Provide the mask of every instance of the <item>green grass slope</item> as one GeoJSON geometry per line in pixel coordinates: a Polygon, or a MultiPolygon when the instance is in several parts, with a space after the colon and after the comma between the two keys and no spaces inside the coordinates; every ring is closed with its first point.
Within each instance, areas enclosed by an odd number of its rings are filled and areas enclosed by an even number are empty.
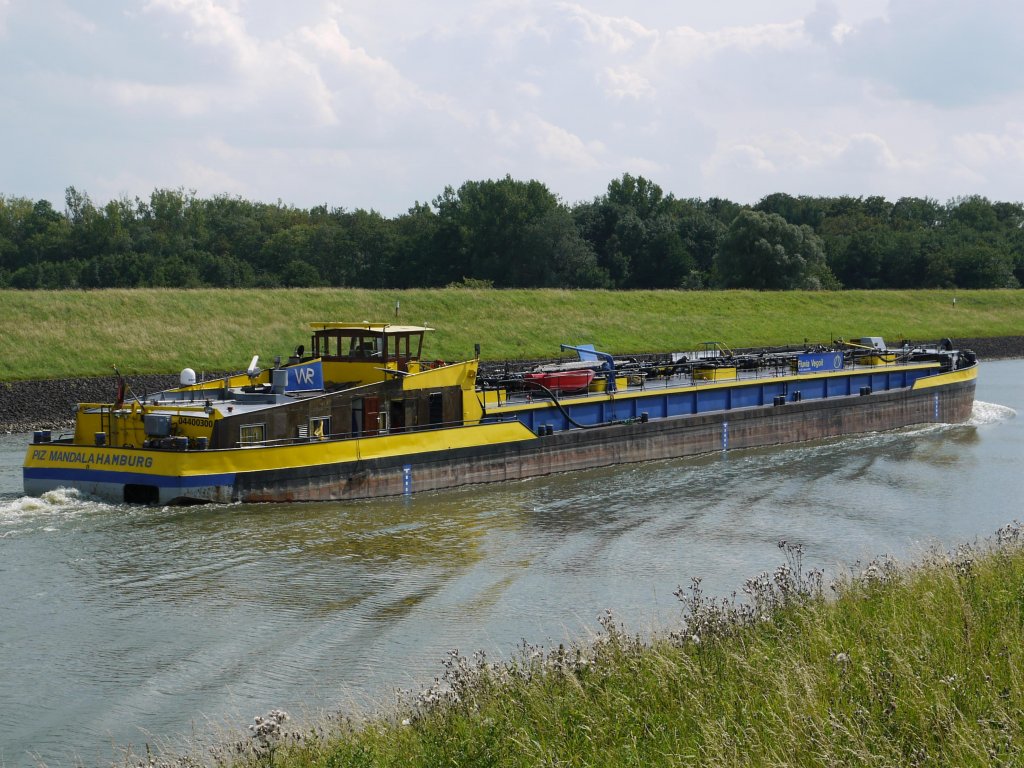
{"type": "Polygon", "coordinates": [[[801,570],[799,548],[787,547],[787,564],[746,583],[744,601],[713,601],[699,595],[699,586],[681,592],[686,623],[670,635],[646,641],[630,635],[606,616],[595,642],[547,650],[525,647],[512,661],[494,665],[480,658],[450,657],[441,681],[389,716],[378,716],[357,726],[309,733],[291,730],[275,712],[218,763],[303,768],[358,766],[608,766],[780,766],[1016,766],[1024,763],[1024,556],[1021,527],[1017,523],[999,531],[997,546],[961,547],[950,553],[932,552],[912,567],[881,559],[825,589],[820,573],[801,570]]]}
{"type": "Polygon", "coordinates": [[[173,373],[186,366],[208,371],[243,369],[254,353],[266,362],[309,341],[308,321],[393,321],[396,300],[401,304],[399,323],[431,325],[439,331],[428,338],[425,356],[450,360],[471,357],[474,343],[480,343],[484,359],[557,357],[559,343],[592,343],[616,354],[686,350],[712,339],[736,348],[865,335],[920,339],[1020,335],[1024,329],[1024,291],[957,291],[953,291],[748,292],[497,290],[452,289],[392,291],[317,289],[261,290],[144,290],[88,291],[0,291],[0,361],[4,361],[0,380],[106,375],[115,363],[125,373],[173,373]]]}

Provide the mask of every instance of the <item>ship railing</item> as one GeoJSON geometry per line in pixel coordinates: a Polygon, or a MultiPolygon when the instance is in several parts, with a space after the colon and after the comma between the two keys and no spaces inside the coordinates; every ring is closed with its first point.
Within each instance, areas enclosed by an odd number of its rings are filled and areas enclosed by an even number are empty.
{"type": "MultiPolygon", "coordinates": [[[[745,381],[768,380],[795,375],[790,364],[800,352],[794,352],[784,355],[772,356],[768,355],[755,366],[747,367],[736,365],[736,375],[734,379],[705,380],[693,378],[693,369],[715,362],[731,368],[724,358],[702,358],[689,361],[693,364],[685,368],[680,367],[672,374],[649,376],[645,373],[626,369],[617,371],[618,375],[631,379],[628,387],[618,391],[648,391],[658,388],[690,387],[699,388],[718,385],[732,381],[745,381]]],[[[877,363],[869,364],[860,362],[859,356],[845,356],[843,369],[876,370],[904,365],[910,361],[908,357],[895,350],[887,350],[888,354],[897,354],[894,360],[883,359],[877,363]]],[[[537,401],[549,401],[549,397],[537,389],[508,390],[502,401],[487,408],[500,411],[503,405],[519,405],[537,401]]],[[[590,398],[604,398],[607,392],[587,390],[575,393],[558,395],[558,400],[584,402],[590,398]]]]}
{"type": "Polygon", "coordinates": [[[33,436],[33,444],[38,445],[45,445],[51,443],[73,443],[75,434],[73,430],[72,432],[62,431],[55,435],[49,430],[36,430],[33,436]]]}
{"type": "MultiPolygon", "coordinates": [[[[277,438],[240,443],[236,443],[234,447],[241,448],[266,447],[284,447],[314,443],[340,442],[364,439],[375,437],[426,432],[449,428],[466,426],[464,419],[446,422],[440,422],[380,430],[372,430],[372,434],[368,432],[356,434],[349,432],[330,433],[322,436],[301,436],[277,438]]],[[[493,420],[488,422],[499,421],[517,421],[514,417],[493,420]]]]}

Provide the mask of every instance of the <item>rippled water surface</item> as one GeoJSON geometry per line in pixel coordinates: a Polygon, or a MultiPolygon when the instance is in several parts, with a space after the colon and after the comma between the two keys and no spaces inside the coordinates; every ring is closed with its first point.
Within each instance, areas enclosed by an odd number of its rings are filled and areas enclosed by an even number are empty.
{"type": "Polygon", "coordinates": [[[809,564],[834,569],[886,553],[907,557],[927,545],[983,538],[1020,515],[1022,439],[1023,361],[984,364],[974,414],[969,425],[930,427],[812,444],[569,474],[523,482],[372,502],[148,508],[104,505],[60,491],[39,499],[22,497],[20,465],[28,435],[0,436],[0,694],[5,721],[0,733],[0,765],[103,765],[118,757],[115,746],[208,740],[275,706],[300,714],[388,703],[396,687],[419,688],[440,672],[440,661],[449,648],[507,656],[522,639],[543,644],[587,636],[608,607],[633,630],[670,626],[681,611],[672,590],[699,575],[707,592],[730,593],[748,577],[780,564],[779,539],[804,543],[809,564]]]}

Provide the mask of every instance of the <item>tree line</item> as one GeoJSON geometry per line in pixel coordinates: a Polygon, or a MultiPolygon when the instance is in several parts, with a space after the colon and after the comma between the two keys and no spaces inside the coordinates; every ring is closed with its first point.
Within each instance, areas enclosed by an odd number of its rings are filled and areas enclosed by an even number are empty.
{"type": "Polygon", "coordinates": [[[47,201],[0,195],[0,288],[33,289],[132,287],[343,287],[388,288],[437,287],[454,284],[516,288],[539,287],[643,289],[752,288],[766,290],[805,289],[1018,288],[1024,281],[1024,205],[968,196],[941,203],[931,198],[821,197],[770,194],[751,207],[722,199],[676,198],[648,179],[625,174],[592,201],[567,204],[540,182],[511,179],[468,181],[391,219],[373,211],[260,203],[222,194],[206,200],[182,189],[155,189],[148,200],[121,198],[98,206],[84,193],[68,187],[62,212],[47,201]]]}

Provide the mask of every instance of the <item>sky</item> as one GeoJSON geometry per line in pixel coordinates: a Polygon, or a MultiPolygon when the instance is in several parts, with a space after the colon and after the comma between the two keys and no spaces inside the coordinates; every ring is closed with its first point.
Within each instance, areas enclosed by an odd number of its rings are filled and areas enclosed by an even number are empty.
{"type": "Polygon", "coordinates": [[[185,189],[203,197],[226,195],[300,207],[363,208],[394,217],[472,179],[537,179],[568,204],[592,200],[625,173],[645,177],[680,199],[719,197],[750,204],[769,194],[933,197],[941,202],[973,193],[1004,202],[1024,200],[1024,4],[1010,0],[717,0],[644,0],[630,4],[605,0],[405,0],[0,0],[0,195],[50,200],[61,211],[70,185],[101,205],[113,199],[147,199],[155,188],[185,189]]]}

